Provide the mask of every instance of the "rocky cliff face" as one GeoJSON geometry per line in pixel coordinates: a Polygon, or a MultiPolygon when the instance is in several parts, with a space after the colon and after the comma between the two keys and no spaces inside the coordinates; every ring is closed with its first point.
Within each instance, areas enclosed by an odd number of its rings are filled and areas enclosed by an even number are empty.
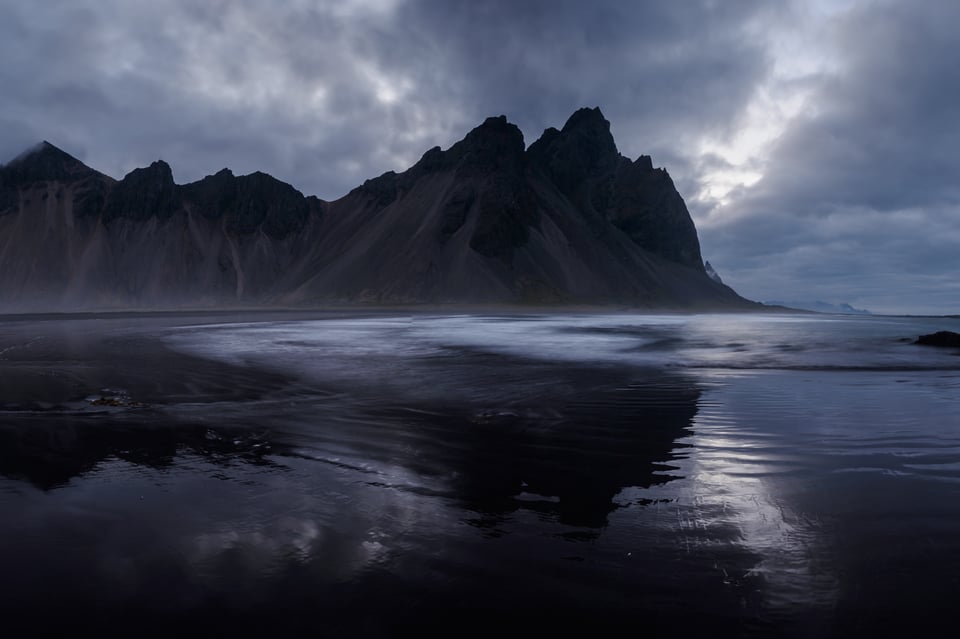
{"type": "Polygon", "coordinates": [[[599,109],[580,109],[573,114],[561,131],[549,129],[530,148],[531,159],[576,206],[602,230],[606,221],[625,233],[635,244],[654,254],[695,269],[701,269],[702,260],[695,228],[684,203],[664,168],[654,169],[650,156],[641,156],[633,162],[618,153],[608,124],[599,109]]]}
{"type": "Polygon", "coordinates": [[[704,265],[705,271],[708,276],[716,282],[722,284],[723,282],[721,277],[710,263],[709,261],[706,261],[704,265]]]}
{"type": "Polygon", "coordinates": [[[643,155],[634,162],[620,155],[600,109],[580,109],[561,130],[549,129],[527,149],[521,131],[502,116],[488,119],[449,149],[432,148],[409,170],[373,178],[335,202],[324,202],[262,173],[235,177],[227,168],[192,184],[175,185],[169,165],[161,161],[130,173],[119,182],[97,172],[46,142],[0,168],[0,310],[284,304],[289,305],[340,302],[407,303],[616,303],[647,307],[745,307],[750,304],[705,273],[694,225],[668,174],[643,155]]]}

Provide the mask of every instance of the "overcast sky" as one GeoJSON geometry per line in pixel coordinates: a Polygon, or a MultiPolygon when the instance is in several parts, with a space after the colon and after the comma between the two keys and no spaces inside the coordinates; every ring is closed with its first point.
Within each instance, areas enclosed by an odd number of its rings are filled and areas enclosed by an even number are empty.
{"type": "Polygon", "coordinates": [[[960,75],[956,68],[960,1],[809,0],[792,2],[702,0],[633,2],[393,0],[267,1],[0,0],[0,162],[44,138],[115,178],[161,157],[172,165],[177,182],[190,182],[227,166],[239,174],[262,170],[324,199],[335,199],[371,176],[408,167],[433,145],[447,147],[488,116],[504,114],[523,130],[528,144],[582,106],[601,106],[623,155],[649,154],[672,175],[698,226],[704,255],[736,290],[749,298],[847,302],[879,312],[960,312],[960,75]]]}

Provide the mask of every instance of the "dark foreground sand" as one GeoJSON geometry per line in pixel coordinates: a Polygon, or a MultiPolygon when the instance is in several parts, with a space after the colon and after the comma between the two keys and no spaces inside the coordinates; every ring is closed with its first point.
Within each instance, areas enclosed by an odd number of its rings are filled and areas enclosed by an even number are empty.
{"type": "Polygon", "coordinates": [[[10,576],[0,588],[0,608],[15,622],[47,630],[89,629],[102,633],[231,632],[328,632],[387,637],[404,629],[469,634],[524,621],[554,628],[576,622],[587,628],[627,622],[630,596],[609,569],[584,571],[574,547],[595,538],[617,507],[613,499],[624,487],[649,485],[693,416],[699,391],[684,380],[660,380],[649,388],[622,388],[629,380],[616,368],[586,369],[470,353],[423,363],[423,384],[449,387],[426,401],[399,392],[388,382],[348,387],[258,365],[217,362],[171,350],[160,337],[171,327],[201,323],[292,320],[303,314],[125,315],[14,318],[0,324],[0,472],[8,492],[0,492],[0,532],[7,542],[2,554],[10,576]],[[570,559],[523,567],[524,556],[538,554],[536,538],[517,537],[499,551],[490,546],[505,519],[525,510],[562,528],[562,535],[546,543],[570,559]],[[636,431],[638,418],[656,427],[636,431]]]}
{"type": "Polygon", "coordinates": [[[928,351],[896,339],[926,326],[866,318],[848,322],[774,318],[750,326],[701,319],[700,329],[633,319],[632,326],[526,317],[484,317],[465,325],[494,339],[513,339],[513,352],[455,333],[462,321],[429,323],[429,330],[448,330],[452,346],[420,348],[429,336],[405,329],[403,315],[346,311],[321,315],[296,313],[126,314],[0,318],[0,617],[10,637],[50,632],[104,636],[398,636],[489,636],[522,632],[691,636],[876,636],[881,632],[914,632],[952,621],[960,558],[960,434],[960,372],[953,354],[928,351]],[[266,334],[263,350],[233,349],[243,356],[212,359],[191,355],[175,337],[186,332],[194,348],[209,340],[253,342],[266,334]],[[682,351],[689,362],[691,349],[719,368],[674,366],[682,351]],[[592,349],[612,343],[625,360],[596,358],[592,349]],[[789,364],[802,356],[804,367],[751,369],[744,363],[789,364]],[[190,326],[253,321],[248,331],[190,326]],[[332,320],[298,328],[282,321],[316,317],[332,320]],[[374,331],[337,318],[372,317],[374,331]],[[836,367],[815,370],[805,366],[823,356],[836,367]],[[548,350],[524,348],[546,334],[548,350]],[[340,336],[322,346],[314,337],[327,332],[340,336]],[[623,361],[658,361],[653,368],[623,361]]]}

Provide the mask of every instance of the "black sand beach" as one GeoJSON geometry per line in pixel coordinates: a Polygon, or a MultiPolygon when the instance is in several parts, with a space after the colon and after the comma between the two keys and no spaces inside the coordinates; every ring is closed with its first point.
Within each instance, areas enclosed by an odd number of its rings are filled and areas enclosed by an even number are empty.
{"type": "MultiPolygon", "coordinates": [[[[411,316],[336,313],[324,316],[237,314],[11,318],[0,322],[0,556],[7,575],[0,583],[0,607],[12,628],[146,635],[185,631],[380,636],[415,630],[432,634],[488,634],[531,624],[543,631],[629,629],[683,634],[833,636],[938,619],[948,613],[959,561],[960,439],[946,424],[956,423],[960,364],[950,369],[951,354],[917,355],[892,339],[882,358],[909,358],[892,372],[886,359],[859,362],[875,372],[848,372],[840,365],[795,370],[757,367],[768,352],[746,338],[777,334],[770,352],[834,358],[829,343],[811,348],[791,333],[819,320],[802,317],[753,324],[730,317],[718,337],[715,321],[689,316],[411,316]]],[[[859,351],[837,332],[849,359],[859,351]]],[[[878,334],[903,328],[872,325],[878,334]]]]}

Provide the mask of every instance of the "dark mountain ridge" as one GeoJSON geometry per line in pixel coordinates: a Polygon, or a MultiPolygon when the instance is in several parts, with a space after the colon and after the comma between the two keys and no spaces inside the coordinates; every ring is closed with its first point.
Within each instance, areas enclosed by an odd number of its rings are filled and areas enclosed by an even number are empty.
{"type": "Polygon", "coordinates": [[[331,203],[309,196],[262,172],[236,177],[227,168],[191,184],[175,185],[170,168],[163,160],[133,171],[119,181],[99,173],[46,141],[0,168],[0,310],[40,310],[329,304],[334,303],[460,303],[617,304],[651,308],[745,308],[753,305],[706,274],[694,225],[666,170],[654,168],[648,155],[633,161],[620,155],[600,109],[580,109],[559,130],[550,128],[527,149],[521,131],[502,116],[488,119],[447,150],[432,148],[408,171],[384,173],[331,203]]]}

